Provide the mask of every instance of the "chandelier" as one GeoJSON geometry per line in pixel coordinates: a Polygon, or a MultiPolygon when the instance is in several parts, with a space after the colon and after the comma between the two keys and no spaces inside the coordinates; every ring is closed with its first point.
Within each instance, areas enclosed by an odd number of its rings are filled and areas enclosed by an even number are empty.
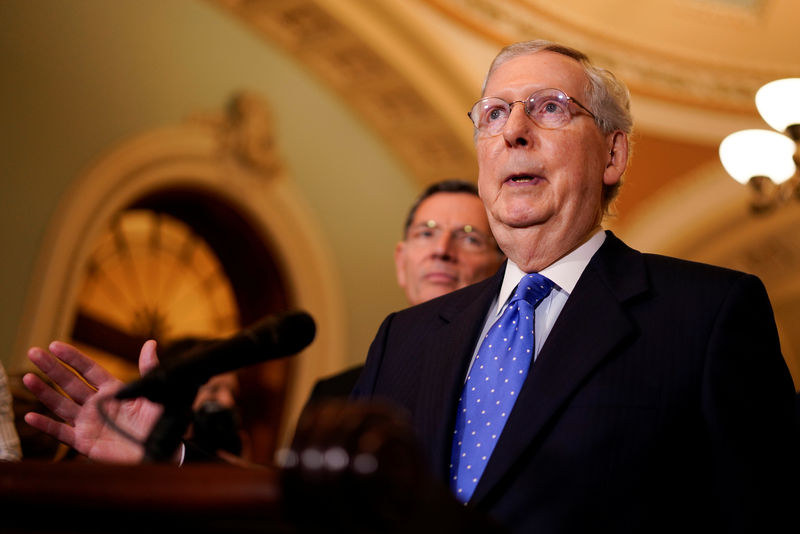
{"type": "Polygon", "coordinates": [[[753,194],[751,206],[754,213],[765,213],[792,199],[800,201],[800,109],[800,78],[788,78],[769,82],[758,90],[755,97],[756,106],[763,119],[774,130],[758,129],[741,130],[728,135],[721,143],[719,149],[720,159],[725,169],[735,180],[750,187],[753,194]]]}

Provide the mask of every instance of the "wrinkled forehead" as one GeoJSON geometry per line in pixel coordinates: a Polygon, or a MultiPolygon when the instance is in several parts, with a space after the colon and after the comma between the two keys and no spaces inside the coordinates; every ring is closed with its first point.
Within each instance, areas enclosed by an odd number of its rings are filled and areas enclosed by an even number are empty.
{"type": "Polygon", "coordinates": [[[441,225],[448,227],[461,227],[467,224],[471,225],[480,230],[488,231],[488,222],[483,204],[480,198],[470,193],[462,192],[440,192],[432,195],[424,200],[419,206],[412,222],[412,227],[432,220],[441,225]]]}
{"type": "Polygon", "coordinates": [[[484,89],[483,96],[490,96],[523,98],[535,90],[546,88],[554,88],[562,90],[570,96],[580,99],[585,96],[585,92],[588,85],[588,79],[581,64],[575,59],[553,51],[539,51],[532,53],[512,57],[497,65],[488,76],[484,89]]]}

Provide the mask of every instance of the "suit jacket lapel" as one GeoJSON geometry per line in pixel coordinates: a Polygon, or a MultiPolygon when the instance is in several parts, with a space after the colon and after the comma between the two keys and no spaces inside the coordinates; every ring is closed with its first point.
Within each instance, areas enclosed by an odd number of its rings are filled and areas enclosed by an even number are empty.
{"type": "Polygon", "coordinates": [[[422,407],[422,413],[418,414],[418,427],[426,448],[430,451],[434,472],[447,477],[448,473],[455,413],[468,366],[490,305],[498,293],[505,270],[504,266],[493,277],[462,293],[465,298],[449,299],[446,307],[439,311],[441,326],[424,357],[425,369],[421,377],[418,406],[422,407]]]}
{"type": "Polygon", "coordinates": [[[473,496],[473,502],[481,501],[512,466],[519,456],[533,445],[543,429],[579,386],[584,378],[621,342],[633,332],[633,326],[626,314],[623,304],[625,300],[646,290],[648,286],[644,265],[640,254],[626,246],[609,232],[607,240],[586,268],[547,339],[522,388],[519,397],[473,496]]]}

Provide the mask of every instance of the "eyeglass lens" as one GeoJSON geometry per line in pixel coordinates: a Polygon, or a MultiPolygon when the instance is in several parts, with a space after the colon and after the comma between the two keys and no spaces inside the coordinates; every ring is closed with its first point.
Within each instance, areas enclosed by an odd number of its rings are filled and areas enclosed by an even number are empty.
{"type": "Polygon", "coordinates": [[[560,90],[554,89],[542,89],[531,94],[527,99],[510,103],[498,97],[489,97],[479,100],[473,107],[469,115],[477,129],[482,133],[490,135],[497,135],[505,125],[511,113],[513,105],[517,103],[523,103],[526,114],[539,126],[548,129],[560,128],[570,122],[572,115],[569,108],[569,104],[572,99],[560,90]]]}
{"type": "MultiPolygon", "coordinates": [[[[458,247],[462,250],[470,252],[480,252],[488,250],[491,241],[489,237],[475,228],[471,225],[465,225],[449,231],[449,238],[458,247]]],[[[410,244],[419,246],[436,243],[441,239],[443,234],[448,231],[433,220],[431,220],[411,227],[408,232],[407,240],[410,244]]]]}

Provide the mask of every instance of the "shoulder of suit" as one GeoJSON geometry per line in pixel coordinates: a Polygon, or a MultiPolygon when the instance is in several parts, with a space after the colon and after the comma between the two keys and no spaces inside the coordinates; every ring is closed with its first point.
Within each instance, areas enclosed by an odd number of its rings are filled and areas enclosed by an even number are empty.
{"type": "Polygon", "coordinates": [[[645,263],[652,269],[656,269],[675,272],[677,274],[683,273],[706,278],[736,279],[745,276],[752,276],[751,274],[739,270],[707,263],[658,254],[646,253],[642,253],[645,263]]]}
{"type": "Polygon", "coordinates": [[[593,267],[589,270],[595,272],[621,300],[654,290],[680,293],[693,292],[705,294],[709,291],[719,291],[726,292],[733,286],[746,279],[751,283],[759,279],[755,276],[728,268],[665,255],[641,252],[630,247],[611,234],[604,244],[590,263],[593,267]]]}
{"type": "Polygon", "coordinates": [[[678,257],[640,251],[630,247],[610,232],[606,232],[609,238],[605,242],[613,253],[621,254],[626,261],[637,256],[650,268],[668,271],[691,273],[701,276],[738,278],[749,273],[725,267],[678,257]]]}

